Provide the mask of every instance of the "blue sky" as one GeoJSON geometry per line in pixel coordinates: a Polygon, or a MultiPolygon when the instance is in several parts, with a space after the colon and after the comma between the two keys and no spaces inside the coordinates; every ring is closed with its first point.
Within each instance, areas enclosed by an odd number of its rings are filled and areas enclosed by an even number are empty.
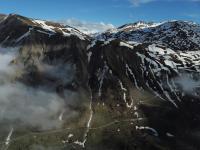
{"type": "Polygon", "coordinates": [[[73,18],[78,20],[82,20],[92,22],[100,22],[111,23],[117,26],[130,22],[134,22],[139,20],[160,22],[166,20],[189,20],[194,21],[200,23],[200,0],[0,0],[0,13],[15,13],[30,17],[43,19],[54,20],[63,20],[73,18]]]}

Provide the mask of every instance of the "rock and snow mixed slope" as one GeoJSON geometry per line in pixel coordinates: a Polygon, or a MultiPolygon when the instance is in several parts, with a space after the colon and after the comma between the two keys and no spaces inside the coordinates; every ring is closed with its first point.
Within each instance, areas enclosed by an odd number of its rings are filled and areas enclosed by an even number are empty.
{"type": "Polygon", "coordinates": [[[200,25],[191,22],[181,21],[167,21],[169,22],[157,23],[150,23],[140,22],[132,24],[128,24],[120,27],[115,30],[112,30],[98,36],[97,38],[101,40],[118,39],[120,39],[128,42],[149,43],[156,44],[160,44],[172,49],[177,50],[181,50],[185,51],[190,50],[199,50],[200,46],[199,44],[200,42],[200,25]]]}
{"type": "MultiPolygon", "coordinates": [[[[132,48],[139,45],[143,45],[145,47],[147,53],[152,56],[151,60],[157,59],[161,59],[171,67],[177,72],[176,65],[183,69],[190,71],[189,67],[197,71],[199,67],[198,66],[198,57],[200,46],[200,25],[191,22],[181,21],[171,21],[159,23],[148,23],[140,21],[136,23],[124,25],[114,30],[111,30],[97,36],[97,40],[104,41],[104,45],[108,44],[114,40],[121,40],[120,46],[124,46],[127,47],[132,48]]],[[[95,44],[95,40],[94,43],[89,47],[93,47],[95,44]]]]}
{"type": "MultiPolygon", "coordinates": [[[[104,86],[103,81],[107,79],[111,80],[118,76],[120,83],[126,77],[128,77],[136,88],[146,88],[151,90],[156,95],[162,99],[168,100],[174,104],[177,108],[177,103],[179,103],[188,92],[184,90],[187,85],[178,82],[183,78],[190,82],[198,82],[199,78],[195,77],[199,75],[200,37],[200,26],[194,23],[181,21],[171,21],[157,24],[151,23],[139,22],[122,26],[115,30],[109,31],[99,35],[97,37],[89,47],[88,45],[89,53],[89,60],[92,60],[90,68],[95,69],[91,71],[92,74],[97,80],[99,90],[104,86]],[[113,67],[118,69],[113,72],[113,67]],[[105,77],[107,73],[109,77],[105,77]],[[117,66],[120,61],[120,66],[117,66]],[[113,51],[110,53],[107,51],[113,51]],[[109,61],[115,61],[116,63],[109,61]],[[123,76],[119,75],[123,73],[123,76]],[[96,60],[97,62],[92,62],[96,60]],[[97,64],[100,64],[98,67],[97,64]]],[[[198,85],[191,87],[190,97],[192,94],[196,99],[198,96],[198,85]]],[[[125,80],[122,84],[126,86],[125,80]]],[[[104,88],[108,88],[106,84],[104,88]]]]}
{"type": "MultiPolygon", "coordinates": [[[[174,50],[164,47],[159,46],[154,44],[148,45],[143,44],[131,45],[127,43],[117,40],[113,40],[108,44],[103,43],[105,42],[100,42],[91,49],[90,64],[89,66],[91,75],[91,83],[98,83],[97,85],[96,91],[98,91],[98,96],[102,96],[102,89],[105,93],[111,84],[115,84],[114,89],[115,91],[118,86],[119,90],[122,84],[123,86],[122,91],[126,92],[126,100],[124,97],[124,93],[122,92],[121,95],[125,102],[132,99],[130,95],[130,89],[135,88],[139,90],[149,90],[155,94],[155,96],[165,100],[169,100],[177,108],[183,98],[184,99],[185,95],[188,95],[188,91],[183,90],[189,86],[179,82],[184,78],[189,85],[190,81],[196,82],[194,81],[200,82],[195,77],[199,75],[199,63],[200,51],[190,51],[186,52],[174,50]]],[[[199,86],[191,86],[190,96],[195,99],[199,97],[198,90],[199,86]]]]}

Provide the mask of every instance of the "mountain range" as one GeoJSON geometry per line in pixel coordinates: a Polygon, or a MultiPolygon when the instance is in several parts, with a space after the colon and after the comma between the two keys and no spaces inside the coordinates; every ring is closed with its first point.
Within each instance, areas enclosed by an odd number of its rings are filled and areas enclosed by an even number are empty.
{"type": "Polygon", "coordinates": [[[200,150],[200,91],[200,25],[192,22],[182,21],[168,21],[160,23],[146,22],[141,21],[124,25],[120,27],[111,29],[91,36],[83,33],[76,28],[49,21],[29,18],[15,14],[0,15],[0,68],[0,97],[1,109],[0,126],[0,138],[2,150],[6,149],[15,150],[44,150],[77,149],[100,150],[200,150]],[[18,93],[16,89],[21,89],[18,93]]]}

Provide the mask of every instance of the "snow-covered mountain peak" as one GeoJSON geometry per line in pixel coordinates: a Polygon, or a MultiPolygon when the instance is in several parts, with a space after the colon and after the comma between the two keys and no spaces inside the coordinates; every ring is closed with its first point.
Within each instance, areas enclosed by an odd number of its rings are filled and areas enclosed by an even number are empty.
{"type": "Polygon", "coordinates": [[[141,29],[149,28],[154,27],[160,25],[160,23],[146,22],[142,21],[138,21],[138,22],[126,24],[117,28],[119,31],[127,31],[125,32],[130,31],[141,29]]]}

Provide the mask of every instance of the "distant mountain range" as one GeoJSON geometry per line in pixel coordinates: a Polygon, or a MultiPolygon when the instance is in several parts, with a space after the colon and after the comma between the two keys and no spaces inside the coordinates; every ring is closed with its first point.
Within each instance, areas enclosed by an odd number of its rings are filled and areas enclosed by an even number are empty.
{"type": "MultiPolygon", "coordinates": [[[[69,130],[69,136],[61,134],[54,135],[48,139],[40,137],[39,143],[43,148],[50,143],[53,136],[58,136],[58,139],[53,139],[53,143],[65,148],[72,149],[121,150],[200,150],[200,138],[199,134],[200,130],[200,60],[200,25],[191,22],[181,21],[168,21],[160,23],[148,23],[141,21],[134,23],[126,24],[120,27],[111,29],[104,32],[93,35],[87,35],[75,28],[48,21],[33,19],[14,14],[8,15],[0,15],[0,41],[2,49],[18,48],[14,56],[9,65],[18,67],[16,73],[9,82],[19,82],[29,87],[37,89],[43,87],[47,91],[55,92],[60,97],[64,100],[65,104],[63,116],[72,113],[72,111],[67,111],[69,107],[80,114],[76,119],[70,119],[71,122],[69,126],[76,127],[83,125],[80,132],[73,130],[69,130]],[[76,94],[76,106],[72,106],[71,102],[68,95],[76,94]],[[81,100],[86,98],[86,102],[81,100]]],[[[3,146],[14,150],[23,149],[26,144],[26,150],[31,149],[39,141],[30,139],[30,140],[11,142],[9,146],[3,146]]],[[[65,116],[62,128],[68,128],[69,118],[65,116]]],[[[52,149],[59,149],[56,146],[52,149]]]]}

